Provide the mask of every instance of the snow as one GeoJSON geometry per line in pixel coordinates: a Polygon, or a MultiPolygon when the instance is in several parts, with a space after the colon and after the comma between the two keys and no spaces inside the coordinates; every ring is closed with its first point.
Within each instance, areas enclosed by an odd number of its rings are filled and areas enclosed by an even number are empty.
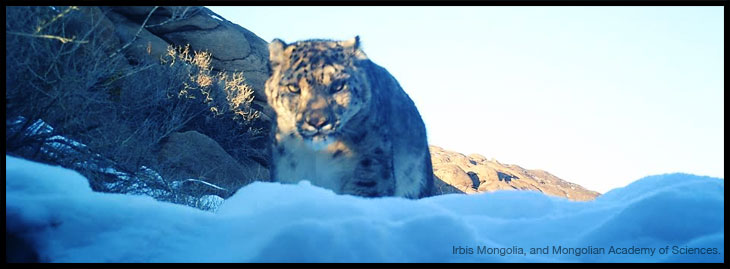
{"type": "Polygon", "coordinates": [[[61,159],[76,160],[66,163],[74,168],[100,173],[117,180],[101,180],[96,182],[97,187],[107,192],[121,193],[150,196],[158,200],[167,201],[174,200],[203,210],[215,211],[224,199],[216,195],[212,195],[200,197],[194,197],[187,194],[182,190],[183,185],[191,183],[222,191],[228,190],[199,179],[171,180],[170,184],[156,171],[143,165],[133,174],[128,172],[120,171],[115,163],[92,151],[84,144],[69,138],[59,135],[53,135],[53,127],[41,119],[32,122],[29,126],[22,130],[23,124],[27,122],[26,117],[19,116],[6,119],[9,135],[22,131],[24,136],[42,142],[40,151],[46,159],[56,160],[61,159]]]}
{"type": "Polygon", "coordinates": [[[217,20],[222,21],[226,21],[221,17],[220,16],[213,14],[215,15],[211,15],[211,17],[217,20]]]}
{"type": "Polygon", "coordinates": [[[32,162],[6,155],[6,234],[25,240],[36,250],[41,261],[60,262],[724,262],[724,180],[685,174],[671,174],[645,177],[623,188],[613,190],[591,202],[576,202],[527,191],[506,191],[468,195],[452,194],[417,200],[398,198],[365,198],[336,194],[308,183],[288,184],[256,182],[242,188],[226,201],[211,196],[209,202],[220,204],[216,213],[159,201],[146,196],[92,192],[85,178],[71,170],[32,162]],[[679,254],[698,250],[705,254],[679,254]]]}

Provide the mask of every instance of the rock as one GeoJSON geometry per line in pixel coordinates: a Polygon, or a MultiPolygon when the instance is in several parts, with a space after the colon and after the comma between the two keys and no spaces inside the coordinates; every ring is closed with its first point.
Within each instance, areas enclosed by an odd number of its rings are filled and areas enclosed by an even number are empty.
{"type": "MultiPolygon", "coordinates": [[[[139,41],[135,41],[127,53],[138,58],[146,53],[157,59],[166,51],[168,45],[183,46],[189,45],[191,50],[200,51],[208,51],[211,55],[211,65],[214,71],[237,72],[243,72],[247,82],[254,90],[257,104],[267,107],[264,90],[264,85],[269,75],[267,42],[244,28],[225,20],[205,7],[159,7],[150,18],[147,25],[140,33],[139,41]],[[169,20],[174,13],[177,17],[169,20]],[[186,16],[181,16],[184,10],[186,16]]],[[[118,33],[125,44],[133,37],[153,7],[114,7],[109,9],[109,18],[120,24],[118,33]]],[[[269,113],[268,109],[263,109],[265,113],[269,113]]]]}
{"type": "Polygon", "coordinates": [[[111,53],[117,49],[120,46],[121,42],[115,33],[116,24],[110,20],[99,7],[87,6],[79,7],[79,9],[81,16],[75,17],[68,22],[67,27],[68,35],[73,36],[81,37],[85,35],[85,31],[91,27],[94,27],[94,35],[100,42],[106,52],[111,53]],[[91,22],[95,23],[92,25],[89,23],[91,22]]]}
{"type": "Polygon", "coordinates": [[[269,176],[268,170],[253,160],[243,163],[239,163],[232,157],[216,142],[212,139],[195,131],[189,131],[182,133],[173,133],[162,144],[157,156],[158,164],[166,168],[159,172],[167,179],[175,180],[192,178],[202,180],[228,190],[228,196],[241,187],[255,180],[266,180],[269,176]]]}
{"type": "Polygon", "coordinates": [[[455,193],[460,194],[464,194],[465,192],[445,182],[438,177],[439,176],[434,175],[434,185],[432,191],[432,196],[439,195],[450,194],[455,193]]]}
{"type": "Polygon", "coordinates": [[[123,51],[129,60],[137,62],[148,61],[158,61],[162,56],[166,54],[167,48],[169,44],[164,40],[143,28],[140,32],[140,25],[119,14],[110,11],[107,16],[111,21],[115,23],[116,27],[115,31],[122,44],[120,46],[127,44],[128,42],[132,42],[130,46],[123,51]],[[140,34],[136,34],[138,30],[140,34]],[[135,34],[137,37],[135,40],[135,34]]]}
{"type": "Polygon", "coordinates": [[[218,20],[211,20],[209,16],[201,13],[197,13],[183,20],[177,20],[171,21],[167,23],[156,26],[153,25],[150,29],[153,33],[158,34],[163,34],[177,32],[183,29],[192,30],[211,30],[219,26],[220,24],[218,20]]]}
{"type": "Polygon", "coordinates": [[[468,190],[475,190],[471,177],[463,170],[457,165],[452,163],[440,163],[433,166],[434,174],[446,183],[456,188],[465,192],[468,190]]]}
{"type": "MultiPolygon", "coordinates": [[[[470,154],[468,157],[462,154],[446,150],[436,146],[430,146],[434,170],[434,174],[438,176],[437,186],[440,181],[466,193],[477,193],[501,190],[527,190],[538,191],[550,195],[562,197],[573,200],[582,201],[592,200],[601,194],[586,189],[576,184],[565,181],[543,170],[528,170],[516,165],[506,165],[477,154],[470,154]]],[[[434,194],[439,194],[439,191],[434,191],[434,194]]]]}
{"type": "MultiPolygon", "coordinates": [[[[190,46],[191,51],[205,51],[211,54],[211,65],[214,76],[218,72],[243,72],[246,83],[254,90],[254,97],[251,108],[261,112],[253,127],[267,131],[275,114],[266,101],[264,85],[269,76],[268,57],[268,43],[244,28],[228,21],[204,7],[188,7],[164,6],[158,7],[151,16],[152,7],[120,7],[102,7],[111,22],[116,26],[114,30],[120,42],[119,47],[132,42],[123,52],[131,64],[159,61],[162,56],[166,55],[169,46],[180,47],[190,46]],[[149,19],[143,28],[142,26],[149,14],[149,19]]],[[[203,129],[189,128],[205,133],[223,144],[225,140],[203,129]]],[[[214,92],[209,95],[220,99],[227,95],[222,92],[214,92]]],[[[267,149],[269,147],[264,143],[255,148],[267,149]]],[[[267,154],[252,154],[251,156],[267,156],[267,154]]],[[[193,121],[190,126],[196,125],[193,121]]]]}
{"type": "Polygon", "coordinates": [[[479,176],[474,172],[471,171],[467,172],[467,174],[470,178],[472,181],[473,188],[478,188],[481,182],[479,176]]]}
{"type": "Polygon", "coordinates": [[[485,156],[478,154],[471,154],[467,156],[473,161],[479,163],[487,162],[488,160],[485,156]]]}
{"type": "MultiPolygon", "coordinates": [[[[122,7],[111,7],[113,8],[110,8],[116,12],[123,14],[127,16],[133,16],[138,18],[140,17],[144,19],[148,14],[154,7],[152,6],[126,6],[122,7]]],[[[157,9],[161,10],[158,12],[162,12],[162,10],[167,10],[163,7],[157,9]]]]}

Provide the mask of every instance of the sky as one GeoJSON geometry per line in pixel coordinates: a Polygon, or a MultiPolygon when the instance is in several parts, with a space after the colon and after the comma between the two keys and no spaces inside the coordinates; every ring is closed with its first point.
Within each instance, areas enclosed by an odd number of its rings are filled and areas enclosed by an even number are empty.
{"type": "Polygon", "coordinates": [[[506,164],[516,164],[528,169],[543,169],[563,179],[603,193],[649,175],[680,172],[724,178],[724,7],[334,7],[219,7],[208,7],[223,17],[253,32],[266,41],[279,38],[287,42],[318,38],[344,40],[359,35],[365,52],[373,62],[389,70],[416,104],[426,125],[429,144],[466,154],[477,153],[506,164]]]}

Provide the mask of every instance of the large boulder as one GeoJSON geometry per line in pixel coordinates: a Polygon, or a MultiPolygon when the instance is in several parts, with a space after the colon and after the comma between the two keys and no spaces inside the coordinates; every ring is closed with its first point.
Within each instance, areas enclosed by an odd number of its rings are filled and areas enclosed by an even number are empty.
{"type": "Polygon", "coordinates": [[[255,96],[254,103],[255,107],[262,112],[265,119],[270,119],[273,113],[267,104],[264,89],[264,85],[270,74],[268,66],[268,53],[267,42],[246,29],[222,18],[205,7],[189,7],[167,6],[159,7],[151,14],[153,7],[128,7],[109,7],[105,9],[108,18],[118,26],[116,33],[123,44],[132,43],[124,52],[129,58],[139,61],[158,59],[164,55],[169,45],[185,47],[189,45],[192,51],[208,51],[211,55],[211,64],[213,71],[236,72],[243,72],[247,84],[254,88],[255,96]]]}
{"type": "Polygon", "coordinates": [[[68,36],[82,37],[86,36],[86,31],[93,27],[93,34],[104,48],[107,53],[112,53],[119,48],[121,42],[119,38],[115,33],[117,25],[106,16],[104,11],[98,7],[92,6],[78,7],[78,13],[72,13],[71,19],[67,23],[66,31],[68,36]]]}
{"type": "Polygon", "coordinates": [[[175,180],[198,179],[226,189],[224,196],[230,195],[240,188],[255,180],[267,181],[269,177],[269,170],[252,160],[241,163],[232,157],[214,140],[196,131],[188,131],[181,133],[173,133],[163,142],[157,156],[159,167],[164,167],[160,172],[166,179],[175,180]]]}
{"type": "Polygon", "coordinates": [[[116,24],[115,32],[118,38],[121,42],[119,49],[124,45],[129,44],[121,53],[124,53],[127,58],[132,62],[138,62],[157,61],[166,53],[169,43],[143,28],[140,31],[141,25],[128,19],[122,15],[111,11],[107,11],[107,18],[116,24]]]}
{"type": "MultiPolygon", "coordinates": [[[[140,7],[116,6],[100,8],[107,18],[114,26],[114,32],[119,42],[118,48],[125,48],[118,50],[128,59],[130,64],[154,63],[167,54],[168,46],[179,47],[189,46],[190,51],[204,51],[210,53],[213,76],[220,72],[232,73],[242,72],[246,82],[254,91],[254,99],[250,107],[260,112],[259,117],[251,123],[253,129],[261,129],[265,134],[270,127],[274,113],[267,103],[264,91],[264,85],[269,76],[268,57],[268,43],[244,28],[228,21],[204,7],[166,6],[155,7],[147,6],[140,7]]],[[[212,118],[206,115],[192,120],[182,130],[196,130],[214,139],[229,152],[235,152],[225,134],[219,135],[215,130],[222,127],[216,127],[218,118],[212,118]]],[[[269,164],[267,148],[270,140],[262,138],[254,141],[241,141],[252,148],[252,152],[249,156],[265,166],[269,164]]],[[[210,94],[216,101],[226,97],[226,93],[214,92],[210,94]]],[[[242,163],[247,161],[239,153],[231,155],[242,163]]]]}

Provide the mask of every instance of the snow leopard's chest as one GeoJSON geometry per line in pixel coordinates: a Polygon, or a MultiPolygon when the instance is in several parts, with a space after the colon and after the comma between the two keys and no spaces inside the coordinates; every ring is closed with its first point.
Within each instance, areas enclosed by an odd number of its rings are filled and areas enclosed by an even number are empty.
{"type": "Polygon", "coordinates": [[[274,147],[272,156],[274,163],[275,175],[274,181],[289,183],[293,183],[303,180],[309,180],[314,185],[334,190],[339,193],[345,181],[353,172],[357,163],[357,158],[349,148],[342,141],[335,141],[322,148],[308,144],[306,140],[286,137],[277,141],[277,146],[274,147]]]}

